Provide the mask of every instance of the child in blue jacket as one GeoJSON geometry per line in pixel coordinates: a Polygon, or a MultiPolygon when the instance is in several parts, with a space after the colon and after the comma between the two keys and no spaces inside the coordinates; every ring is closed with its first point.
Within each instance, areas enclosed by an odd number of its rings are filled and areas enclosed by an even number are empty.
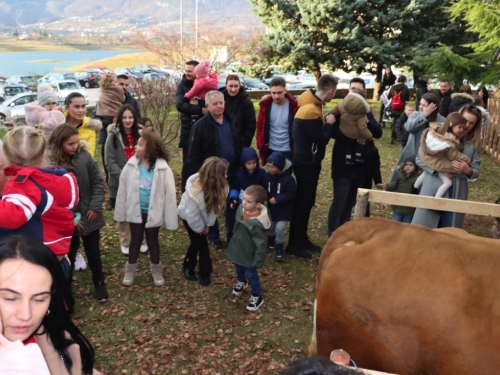
{"type": "MultiPolygon", "coordinates": [[[[236,210],[242,200],[245,189],[252,185],[262,185],[263,178],[265,173],[264,169],[260,168],[259,158],[255,149],[249,147],[242,150],[240,159],[241,167],[236,174],[232,184],[230,193],[228,199],[227,206],[231,209],[236,210]]],[[[228,242],[232,237],[234,226],[234,220],[226,229],[227,235],[228,242]]]]}
{"type": "Polygon", "coordinates": [[[291,162],[280,152],[273,152],[267,159],[268,172],[264,176],[263,185],[267,192],[268,208],[272,221],[271,227],[268,232],[268,248],[275,249],[275,260],[281,262],[283,259],[283,251],[285,236],[287,222],[291,220],[296,196],[296,184],[292,174],[291,162]]]}

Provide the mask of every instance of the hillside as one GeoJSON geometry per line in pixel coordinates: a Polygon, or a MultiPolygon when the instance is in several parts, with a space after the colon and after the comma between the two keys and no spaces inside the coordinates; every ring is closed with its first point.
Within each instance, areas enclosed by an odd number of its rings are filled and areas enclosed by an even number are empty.
{"type": "MultiPolygon", "coordinates": [[[[99,0],[0,0],[0,29],[6,31],[21,27],[31,25],[35,27],[43,27],[49,30],[57,30],[66,31],[86,28],[89,32],[94,26],[98,26],[101,34],[106,24],[113,28],[115,33],[117,24],[121,25],[125,30],[134,27],[145,27],[149,24],[159,24],[167,28],[177,27],[180,19],[180,0],[108,0],[104,2],[99,0]]],[[[199,0],[199,22],[224,28],[237,26],[239,30],[252,29],[261,26],[258,18],[250,12],[250,3],[246,0],[199,0]]],[[[183,0],[183,14],[187,32],[194,21],[195,7],[195,0],[183,0]]]]}

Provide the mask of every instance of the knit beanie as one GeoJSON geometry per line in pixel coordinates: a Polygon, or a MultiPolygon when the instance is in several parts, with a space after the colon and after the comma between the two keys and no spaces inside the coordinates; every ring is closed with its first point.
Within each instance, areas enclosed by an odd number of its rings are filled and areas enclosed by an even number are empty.
{"type": "Polygon", "coordinates": [[[402,164],[406,164],[406,162],[410,162],[414,165],[416,166],[416,154],[412,154],[408,155],[404,160],[404,163],[402,164]]]}
{"type": "Polygon", "coordinates": [[[276,151],[275,151],[268,157],[267,162],[268,163],[272,164],[282,172],[284,168],[286,163],[286,158],[283,153],[276,151]]]}
{"type": "Polygon", "coordinates": [[[210,60],[207,59],[203,61],[194,68],[194,72],[196,73],[197,77],[201,78],[205,78],[208,76],[210,64],[210,60]]]}
{"type": "Polygon", "coordinates": [[[41,84],[38,86],[37,99],[39,105],[42,106],[49,103],[56,103],[58,102],[58,98],[56,94],[52,89],[51,85],[47,83],[45,84],[41,84]]]}

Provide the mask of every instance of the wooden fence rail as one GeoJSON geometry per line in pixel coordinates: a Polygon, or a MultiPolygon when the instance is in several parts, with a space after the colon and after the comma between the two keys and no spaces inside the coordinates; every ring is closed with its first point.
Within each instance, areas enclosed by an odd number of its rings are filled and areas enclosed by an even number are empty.
{"type": "Polygon", "coordinates": [[[357,200],[354,213],[354,219],[364,217],[368,202],[396,205],[442,211],[448,211],[458,213],[478,215],[483,216],[500,217],[500,205],[488,203],[451,199],[408,194],[374,190],[368,189],[358,189],[357,196],[357,200]]]}

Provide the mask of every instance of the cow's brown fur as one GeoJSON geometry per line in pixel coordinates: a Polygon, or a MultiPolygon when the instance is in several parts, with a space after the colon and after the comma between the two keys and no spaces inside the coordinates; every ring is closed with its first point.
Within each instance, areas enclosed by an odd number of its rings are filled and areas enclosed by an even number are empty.
{"type": "Polygon", "coordinates": [[[311,342],[309,354],[313,355],[317,345],[317,355],[328,358],[333,349],[344,348],[360,367],[401,374],[495,374],[500,369],[500,242],[490,239],[477,237],[455,228],[433,230],[423,227],[374,218],[350,221],[333,233],[324,249],[319,262],[316,283],[316,345],[311,342]]]}

